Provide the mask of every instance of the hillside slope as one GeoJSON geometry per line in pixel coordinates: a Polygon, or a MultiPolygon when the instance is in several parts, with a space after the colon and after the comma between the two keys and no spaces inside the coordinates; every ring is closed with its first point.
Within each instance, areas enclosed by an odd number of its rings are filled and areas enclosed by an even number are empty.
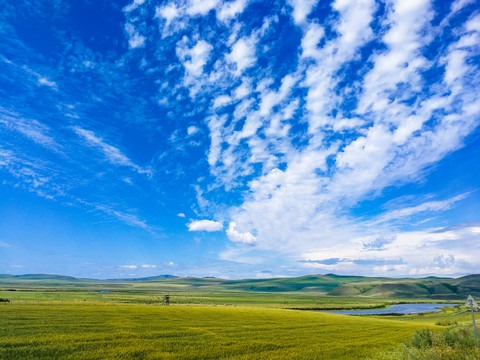
{"type": "Polygon", "coordinates": [[[355,276],[342,276],[333,274],[319,275],[310,275],[293,278],[252,279],[232,280],[209,278],[179,277],[168,275],[161,275],[153,277],[133,279],[113,279],[109,280],[81,279],[68,276],[39,274],[13,275],[0,275],[0,289],[9,290],[46,287],[71,288],[107,289],[154,290],[190,292],[228,292],[269,293],[296,293],[300,292],[330,296],[354,297],[390,298],[462,299],[469,295],[480,296],[480,275],[470,275],[458,278],[382,278],[355,276]]]}

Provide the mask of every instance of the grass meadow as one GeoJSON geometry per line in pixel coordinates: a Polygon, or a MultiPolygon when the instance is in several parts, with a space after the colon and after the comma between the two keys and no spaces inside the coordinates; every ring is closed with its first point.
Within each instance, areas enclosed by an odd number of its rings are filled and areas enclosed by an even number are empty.
{"type": "MultiPolygon", "coordinates": [[[[465,326],[471,325],[471,315],[462,307],[449,307],[444,313],[397,316],[349,316],[308,311],[312,309],[360,309],[379,308],[402,302],[433,302],[427,298],[331,296],[311,286],[310,282],[320,278],[328,289],[335,276],[301,278],[306,289],[284,292],[270,290],[273,285],[288,289],[297,286],[295,279],[268,281],[244,281],[217,285],[220,280],[204,279],[183,279],[122,283],[62,279],[52,276],[31,275],[28,279],[17,280],[7,276],[1,283],[0,298],[8,301],[0,302],[0,359],[10,360],[95,359],[366,359],[476,359],[476,350],[468,347],[471,342],[465,326]],[[161,305],[165,294],[170,294],[171,307],[161,305]],[[269,288],[270,292],[244,290],[253,287],[257,290],[260,285],[269,288]],[[427,342],[414,340],[425,335],[431,336],[427,342]]],[[[357,278],[341,278],[340,281],[357,281],[357,278]]],[[[446,302],[439,297],[432,301],[446,302]]]]}
{"type": "Polygon", "coordinates": [[[14,305],[0,305],[0,359],[215,359],[369,359],[380,352],[391,350],[412,336],[415,330],[428,326],[434,330],[441,327],[428,321],[420,322],[399,321],[377,318],[355,317],[306,311],[251,307],[215,306],[178,306],[124,305],[105,306],[79,305],[14,305]]]}

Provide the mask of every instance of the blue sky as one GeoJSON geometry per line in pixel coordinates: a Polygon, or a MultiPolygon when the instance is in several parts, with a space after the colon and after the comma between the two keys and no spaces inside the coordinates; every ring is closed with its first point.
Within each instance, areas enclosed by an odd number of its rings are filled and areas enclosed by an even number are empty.
{"type": "Polygon", "coordinates": [[[82,0],[62,1],[7,1],[0,12],[0,273],[51,273],[100,278],[133,277],[167,274],[231,278],[293,276],[314,273],[328,273],[382,276],[457,276],[480,270],[480,76],[480,8],[474,0],[331,1],[299,0],[276,1],[222,0],[150,1],[119,2],[82,0]]]}

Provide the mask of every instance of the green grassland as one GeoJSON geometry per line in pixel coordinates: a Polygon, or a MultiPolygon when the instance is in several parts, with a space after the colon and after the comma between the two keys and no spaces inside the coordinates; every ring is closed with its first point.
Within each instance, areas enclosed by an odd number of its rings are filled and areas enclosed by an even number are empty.
{"type": "Polygon", "coordinates": [[[390,350],[411,336],[415,330],[427,325],[434,329],[440,327],[429,322],[403,322],[385,319],[352,317],[314,312],[252,307],[202,306],[161,306],[119,305],[112,306],[72,305],[2,305],[0,309],[0,359],[216,359],[220,358],[239,359],[354,359],[369,358],[381,351],[390,350]]]}
{"type": "MultiPolygon", "coordinates": [[[[10,300],[0,304],[0,359],[375,359],[402,359],[406,353],[417,353],[425,350],[401,346],[418,331],[427,328],[437,334],[453,326],[464,326],[471,323],[471,316],[464,306],[447,308],[443,313],[401,316],[346,316],[295,309],[354,309],[377,308],[400,302],[465,301],[464,291],[476,291],[479,287],[479,275],[456,279],[431,278],[421,279],[395,279],[315,275],[296,278],[252,280],[235,280],[184,278],[157,278],[105,281],[38,274],[20,276],[0,275],[0,299],[10,300]],[[161,306],[165,294],[171,295],[171,306],[161,306]],[[441,292],[449,292],[442,299],[441,292]]],[[[426,353],[434,353],[429,347],[426,353]]]]}

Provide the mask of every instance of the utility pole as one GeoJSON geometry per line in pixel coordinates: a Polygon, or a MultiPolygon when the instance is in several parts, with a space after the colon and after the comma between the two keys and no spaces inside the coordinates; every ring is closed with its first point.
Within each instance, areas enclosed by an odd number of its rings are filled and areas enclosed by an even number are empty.
{"type": "Polygon", "coordinates": [[[469,305],[471,310],[473,323],[475,335],[476,343],[477,347],[479,345],[475,319],[474,317],[474,313],[473,308],[478,306],[478,305],[475,301],[471,295],[469,295],[466,302],[466,304],[468,307],[469,305]]]}

